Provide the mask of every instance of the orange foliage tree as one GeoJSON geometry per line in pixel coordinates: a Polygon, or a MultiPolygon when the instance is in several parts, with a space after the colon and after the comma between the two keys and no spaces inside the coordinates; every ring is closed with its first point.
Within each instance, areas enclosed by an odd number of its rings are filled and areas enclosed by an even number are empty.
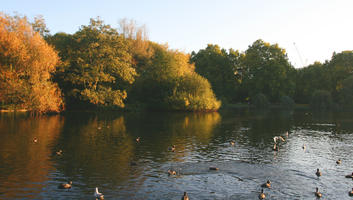
{"type": "Polygon", "coordinates": [[[63,102],[61,97],[61,93],[57,85],[51,82],[51,75],[56,69],[56,65],[59,60],[57,53],[44,40],[39,33],[35,32],[26,17],[15,16],[13,17],[0,12],[0,102],[2,106],[14,109],[25,109],[40,113],[49,112],[59,112],[63,107],[63,102]]]}

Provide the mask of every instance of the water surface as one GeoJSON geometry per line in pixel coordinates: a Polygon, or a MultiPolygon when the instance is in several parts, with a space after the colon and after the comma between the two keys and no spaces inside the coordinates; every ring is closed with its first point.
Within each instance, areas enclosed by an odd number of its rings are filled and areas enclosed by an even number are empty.
{"type": "Polygon", "coordinates": [[[92,113],[82,112],[32,118],[25,115],[0,114],[0,199],[93,199],[94,188],[98,187],[107,199],[180,199],[184,191],[188,192],[191,199],[256,199],[261,189],[260,185],[268,180],[272,180],[272,189],[264,189],[268,199],[315,199],[314,192],[317,186],[323,194],[323,199],[353,199],[347,195],[353,186],[353,180],[344,178],[346,174],[353,172],[353,113],[322,113],[314,114],[302,111],[270,111],[230,110],[218,113],[129,113],[125,114],[109,113],[92,113]],[[286,142],[280,144],[280,152],[272,151],[273,137],[281,135],[286,138],[286,142]],[[69,190],[58,190],[58,184],[73,180],[73,187],[69,190]],[[178,176],[167,176],[168,168],[177,171],[178,176]],[[318,167],[324,175],[318,178],[314,173],[318,167]],[[167,149],[172,145],[176,145],[175,153],[167,149]],[[209,171],[210,166],[218,167],[219,171],[209,171]],[[63,153],[60,157],[55,153],[61,149],[63,153]],[[343,160],[341,165],[336,164],[337,159],[343,160]],[[32,142],[35,137],[39,139],[37,143],[32,142]],[[140,142],[135,142],[137,137],[141,138],[140,142]],[[235,141],[235,145],[231,146],[230,141],[235,141]],[[288,139],[284,134],[289,131],[288,139]],[[306,149],[301,148],[305,143],[306,149]]]}

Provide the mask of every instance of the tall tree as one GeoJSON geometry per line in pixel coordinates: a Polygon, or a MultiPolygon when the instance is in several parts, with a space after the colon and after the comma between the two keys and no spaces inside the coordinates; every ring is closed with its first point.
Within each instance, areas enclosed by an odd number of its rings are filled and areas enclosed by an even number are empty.
{"type": "Polygon", "coordinates": [[[34,22],[31,23],[32,26],[34,31],[38,32],[38,33],[44,38],[50,35],[50,32],[46,25],[45,20],[42,15],[37,15],[39,16],[34,17],[34,22]]]}
{"type": "Polygon", "coordinates": [[[51,82],[51,73],[55,72],[55,67],[58,61],[58,57],[54,49],[45,42],[38,32],[34,31],[31,25],[26,18],[17,16],[13,17],[0,12],[0,101],[5,105],[12,106],[16,108],[22,108],[38,112],[59,112],[62,108],[63,104],[60,91],[57,86],[51,82]]]}
{"type": "Polygon", "coordinates": [[[284,49],[280,48],[276,43],[272,45],[261,40],[257,40],[245,51],[245,55],[242,59],[240,64],[241,68],[242,84],[243,89],[248,92],[248,96],[253,97],[258,93],[262,93],[268,97],[271,102],[279,102],[280,96],[293,96],[295,89],[295,71],[293,66],[289,63],[287,55],[284,49]]]}
{"type": "Polygon", "coordinates": [[[313,94],[316,90],[323,90],[330,91],[331,83],[331,81],[330,72],[329,72],[326,64],[321,64],[320,62],[316,62],[313,64],[303,68],[297,69],[296,83],[295,102],[300,103],[306,104],[310,103],[311,98],[313,94]]]}
{"type": "Polygon", "coordinates": [[[215,93],[218,98],[225,99],[229,101],[233,101],[237,98],[235,94],[238,83],[238,79],[236,73],[236,67],[238,63],[240,55],[238,51],[230,50],[229,53],[224,49],[222,49],[217,45],[209,44],[205,49],[201,49],[196,53],[192,52],[190,61],[195,64],[195,71],[202,76],[209,80],[215,93]]]}
{"type": "Polygon", "coordinates": [[[339,95],[338,94],[343,87],[343,81],[350,76],[353,75],[353,51],[344,51],[340,53],[333,53],[333,55],[330,61],[326,64],[328,68],[330,75],[332,78],[331,86],[330,90],[332,94],[333,99],[334,103],[339,101],[338,99],[339,95]]]}
{"type": "Polygon", "coordinates": [[[96,106],[110,106],[125,107],[124,100],[127,96],[126,87],[134,82],[136,74],[135,70],[132,66],[132,58],[128,51],[128,44],[124,37],[118,34],[117,30],[111,27],[99,19],[91,19],[89,26],[83,26],[72,36],[65,34],[57,34],[47,40],[55,45],[63,59],[63,65],[57,77],[57,81],[63,86],[67,101],[71,104],[75,104],[83,102],[96,106]]]}

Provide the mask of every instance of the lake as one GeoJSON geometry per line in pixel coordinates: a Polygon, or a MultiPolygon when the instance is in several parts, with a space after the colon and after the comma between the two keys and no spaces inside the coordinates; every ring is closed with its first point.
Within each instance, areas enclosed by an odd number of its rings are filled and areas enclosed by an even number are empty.
{"type": "Polygon", "coordinates": [[[260,111],[245,109],[235,109],[214,113],[107,113],[69,112],[63,115],[45,116],[33,118],[23,114],[0,113],[0,199],[96,199],[93,195],[96,187],[104,194],[105,199],[180,199],[185,190],[191,199],[256,199],[261,190],[261,184],[271,179],[272,189],[263,189],[268,199],[316,199],[314,194],[316,186],[323,194],[323,199],[353,199],[347,195],[353,186],[353,180],[344,177],[353,172],[353,113],[346,112],[334,113],[314,113],[299,110],[291,111],[274,110],[260,111]],[[279,142],[279,151],[273,151],[274,136],[283,136],[286,142],[279,142]],[[58,189],[58,184],[73,181],[71,190],[58,189]],[[176,170],[177,175],[168,176],[167,170],[176,170]],[[314,175],[318,167],[322,173],[321,178],[314,175]],[[209,170],[210,166],[219,168],[219,170],[209,170]],[[343,160],[340,165],[335,164],[338,159],[343,160]],[[56,155],[58,150],[62,150],[62,155],[56,155]],[[174,144],[175,151],[168,150],[174,144]],[[140,136],[140,142],[135,141],[140,136]]]}

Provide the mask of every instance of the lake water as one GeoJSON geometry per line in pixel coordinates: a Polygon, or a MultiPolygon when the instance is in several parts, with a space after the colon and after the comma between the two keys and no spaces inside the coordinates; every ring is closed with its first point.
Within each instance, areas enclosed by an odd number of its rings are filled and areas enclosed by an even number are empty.
{"type": "Polygon", "coordinates": [[[321,113],[313,114],[306,111],[256,111],[244,109],[223,111],[219,113],[126,113],[122,114],[106,113],[87,113],[80,112],[61,115],[32,118],[22,114],[0,114],[0,199],[95,199],[93,195],[96,186],[106,199],[180,199],[184,191],[188,192],[190,199],[257,199],[263,183],[270,179],[273,187],[264,191],[268,199],[315,199],[314,191],[317,186],[323,194],[323,199],[353,199],[347,195],[353,186],[353,180],[343,177],[353,172],[353,113],[321,113]],[[281,143],[279,152],[272,151],[273,137],[283,135],[286,141],[281,143]],[[70,180],[73,182],[71,190],[58,190],[58,185],[70,180]],[[167,176],[170,168],[177,172],[177,176],[167,176]],[[323,175],[319,178],[315,174],[317,167],[321,170],[323,175]],[[209,171],[210,166],[218,167],[219,171],[209,171]],[[172,145],[177,146],[174,152],[167,149],[172,145]],[[342,165],[335,164],[338,159],[342,159],[342,165]],[[56,155],[57,150],[62,150],[62,155],[56,155]],[[235,141],[235,146],[230,145],[230,141],[235,141]],[[136,142],[136,137],[140,137],[140,142],[136,142]],[[284,134],[289,131],[288,139],[284,134]],[[39,139],[35,144],[34,138],[39,139]],[[306,149],[301,148],[305,143],[306,149]]]}

